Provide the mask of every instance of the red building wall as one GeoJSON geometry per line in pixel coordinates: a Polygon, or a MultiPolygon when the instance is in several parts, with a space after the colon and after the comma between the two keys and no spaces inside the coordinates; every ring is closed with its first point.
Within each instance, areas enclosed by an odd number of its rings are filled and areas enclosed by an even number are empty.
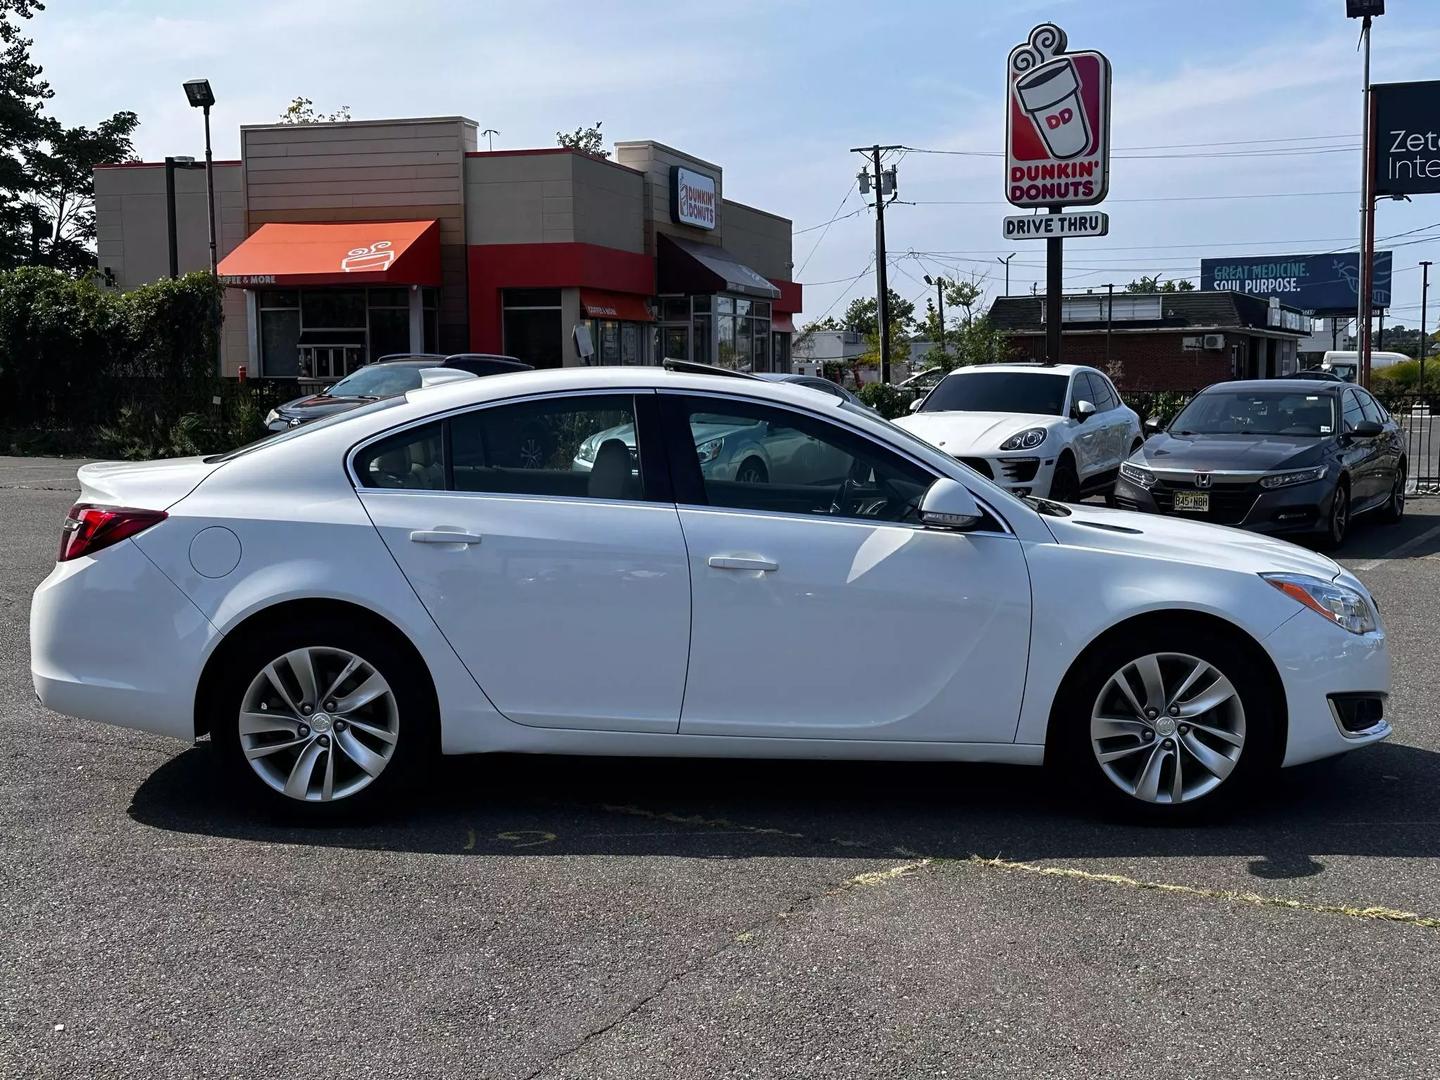
{"type": "MultiPolygon", "coordinates": [[[[1062,344],[1062,362],[1088,365],[1107,371],[1120,391],[1194,391],[1212,383],[1233,378],[1230,348],[1240,338],[1227,334],[1225,349],[1217,351],[1202,351],[1183,348],[1183,340],[1187,333],[1119,333],[1111,336],[1110,365],[1106,364],[1106,339],[1104,334],[1064,334],[1062,344]]],[[[1018,360],[1043,358],[1045,346],[1044,335],[1022,335],[1011,337],[1011,358],[1018,360]]]]}

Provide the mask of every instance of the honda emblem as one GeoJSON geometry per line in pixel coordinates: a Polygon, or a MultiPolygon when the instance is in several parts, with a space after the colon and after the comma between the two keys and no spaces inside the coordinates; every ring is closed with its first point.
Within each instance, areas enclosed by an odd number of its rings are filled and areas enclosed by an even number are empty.
{"type": "Polygon", "coordinates": [[[1207,473],[1196,473],[1194,479],[1195,487],[1201,489],[1209,489],[1212,485],[1213,479],[1211,474],[1207,473]]]}

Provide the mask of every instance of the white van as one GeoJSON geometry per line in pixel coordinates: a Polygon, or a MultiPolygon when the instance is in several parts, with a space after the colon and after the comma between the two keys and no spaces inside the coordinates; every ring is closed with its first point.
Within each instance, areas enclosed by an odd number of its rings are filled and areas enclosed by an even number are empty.
{"type": "MultiPolygon", "coordinates": [[[[1321,366],[1321,370],[1334,373],[1345,381],[1351,383],[1358,382],[1359,352],[1352,350],[1331,350],[1325,352],[1321,366]]],[[[1376,371],[1413,359],[1404,353],[1371,350],[1371,370],[1376,371]]]]}

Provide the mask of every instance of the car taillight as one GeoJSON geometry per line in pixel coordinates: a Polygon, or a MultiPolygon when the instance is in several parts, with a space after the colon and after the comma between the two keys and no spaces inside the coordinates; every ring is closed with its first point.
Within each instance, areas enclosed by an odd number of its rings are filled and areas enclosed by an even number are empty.
{"type": "Polygon", "coordinates": [[[72,506],[63,525],[57,561],[61,562],[92,554],[140,532],[166,519],[166,511],[121,507],[102,506],[80,503],[72,506]]]}

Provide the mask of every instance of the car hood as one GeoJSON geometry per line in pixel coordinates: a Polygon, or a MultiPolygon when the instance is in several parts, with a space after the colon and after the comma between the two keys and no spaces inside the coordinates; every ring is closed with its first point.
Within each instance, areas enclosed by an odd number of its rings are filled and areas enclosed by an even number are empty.
{"type": "Polygon", "coordinates": [[[1018,432],[1035,427],[1051,428],[1058,425],[1063,419],[1055,415],[949,411],[911,413],[894,421],[899,426],[940,448],[952,456],[969,453],[989,453],[997,451],[1005,439],[1018,432]]]}
{"type": "Polygon", "coordinates": [[[1287,572],[1334,580],[1342,571],[1339,565],[1325,556],[1288,542],[1235,528],[1153,514],[1119,510],[1085,504],[1070,506],[1070,517],[1045,516],[1043,520],[1060,544],[1244,572],[1263,573],[1287,572]]]}
{"type": "Polygon", "coordinates": [[[1176,469],[1209,472],[1236,470],[1265,470],[1319,464],[1330,441],[1326,437],[1270,435],[1200,435],[1180,436],[1161,433],[1144,442],[1135,459],[1138,463],[1158,469],[1176,469]]]}

